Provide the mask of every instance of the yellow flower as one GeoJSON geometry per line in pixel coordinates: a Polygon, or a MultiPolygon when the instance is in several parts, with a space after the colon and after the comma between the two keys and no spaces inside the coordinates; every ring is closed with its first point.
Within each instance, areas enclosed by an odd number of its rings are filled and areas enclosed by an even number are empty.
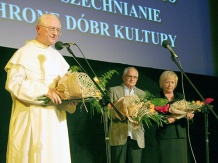
{"type": "Polygon", "coordinates": [[[94,77],[93,80],[97,83],[99,83],[100,82],[98,78],[96,77],[94,77]]]}
{"type": "Polygon", "coordinates": [[[100,92],[95,92],[95,96],[100,97],[101,96],[100,92]]]}
{"type": "Polygon", "coordinates": [[[150,104],[149,108],[152,109],[154,109],[154,104],[150,104]]]}
{"type": "Polygon", "coordinates": [[[156,112],[154,108],[150,108],[150,113],[155,113],[156,112]]]}
{"type": "Polygon", "coordinates": [[[195,103],[200,105],[201,103],[201,101],[197,100],[195,103]]]}

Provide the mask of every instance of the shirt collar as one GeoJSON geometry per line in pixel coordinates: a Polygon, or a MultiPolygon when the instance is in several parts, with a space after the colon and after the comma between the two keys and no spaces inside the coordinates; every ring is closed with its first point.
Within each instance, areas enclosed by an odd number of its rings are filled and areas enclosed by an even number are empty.
{"type": "Polygon", "coordinates": [[[130,89],[124,85],[124,94],[127,95],[131,95],[135,94],[135,91],[136,87],[135,86],[131,89],[130,89]]]}

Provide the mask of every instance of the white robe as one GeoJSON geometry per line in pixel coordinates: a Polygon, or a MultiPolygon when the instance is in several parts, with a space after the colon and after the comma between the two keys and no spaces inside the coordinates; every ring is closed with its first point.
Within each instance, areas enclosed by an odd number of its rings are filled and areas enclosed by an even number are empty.
{"type": "Polygon", "coordinates": [[[61,77],[66,73],[69,68],[69,66],[60,53],[52,48],[41,44],[35,40],[33,40],[28,42],[14,54],[5,67],[7,74],[6,88],[11,94],[13,102],[10,122],[7,155],[7,163],[70,163],[71,161],[69,143],[68,131],[66,119],[66,111],[62,109],[63,105],[51,105],[44,107],[41,106],[41,102],[36,99],[39,97],[47,94],[49,87],[54,87],[55,83],[55,79],[59,76],[61,77]]]}

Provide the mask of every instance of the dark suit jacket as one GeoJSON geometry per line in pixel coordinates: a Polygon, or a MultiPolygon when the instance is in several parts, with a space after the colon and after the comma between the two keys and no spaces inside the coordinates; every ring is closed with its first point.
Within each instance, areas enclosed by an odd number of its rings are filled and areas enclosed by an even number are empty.
{"type": "MultiPolygon", "coordinates": [[[[180,119],[175,121],[177,122],[170,124],[164,124],[163,127],[159,127],[157,130],[157,139],[170,139],[185,138],[186,136],[186,123],[187,125],[186,121],[188,121],[184,118],[180,119]]],[[[174,94],[175,98],[174,96],[174,101],[173,101],[169,103],[172,103],[179,100],[182,100],[183,98],[182,94],[177,93],[175,92],[174,94]]],[[[157,97],[166,98],[161,90],[159,97],[158,95],[157,97]]]]}
{"type": "MultiPolygon", "coordinates": [[[[128,132],[128,125],[132,122],[128,121],[122,122],[118,120],[111,120],[109,131],[110,143],[111,146],[116,146],[123,145],[127,142],[128,132]]],[[[120,99],[120,98],[125,96],[124,91],[124,85],[120,85],[120,86],[111,87],[109,90],[109,95],[112,103],[114,103],[120,99]]],[[[139,128],[134,130],[133,133],[136,138],[137,143],[140,148],[144,148],[145,145],[144,140],[144,129],[142,125],[139,128]]],[[[139,96],[144,96],[145,94],[146,93],[142,90],[138,88],[135,89],[135,94],[139,96]]],[[[115,112],[113,109],[111,115],[115,114],[115,112]]]]}

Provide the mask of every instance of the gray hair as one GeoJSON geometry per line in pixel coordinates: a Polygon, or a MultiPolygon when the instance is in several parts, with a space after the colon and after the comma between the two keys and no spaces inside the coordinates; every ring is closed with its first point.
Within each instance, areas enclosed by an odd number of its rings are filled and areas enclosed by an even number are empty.
{"type": "MultiPolygon", "coordinates": [[[[39,19],[38,20],[37,26],[38,25],[46,25],[47,19],[49,17],[56,17],[59,21],[60,22],[60,21],[57,15],[53,14],[48,14],[50,13],[41,15],[39,19]]],[[[60,23],[60,24],[61,24],[62,23],[60,23]]]]}
{"type": "Polygon", "coordinates": [[[125,68],[123,72],[123,76],[125,76],[130,69],[133,69],[137,71],[138,73],[138,70],[134,67],[128,67],[126,68],[125,68]]]}

